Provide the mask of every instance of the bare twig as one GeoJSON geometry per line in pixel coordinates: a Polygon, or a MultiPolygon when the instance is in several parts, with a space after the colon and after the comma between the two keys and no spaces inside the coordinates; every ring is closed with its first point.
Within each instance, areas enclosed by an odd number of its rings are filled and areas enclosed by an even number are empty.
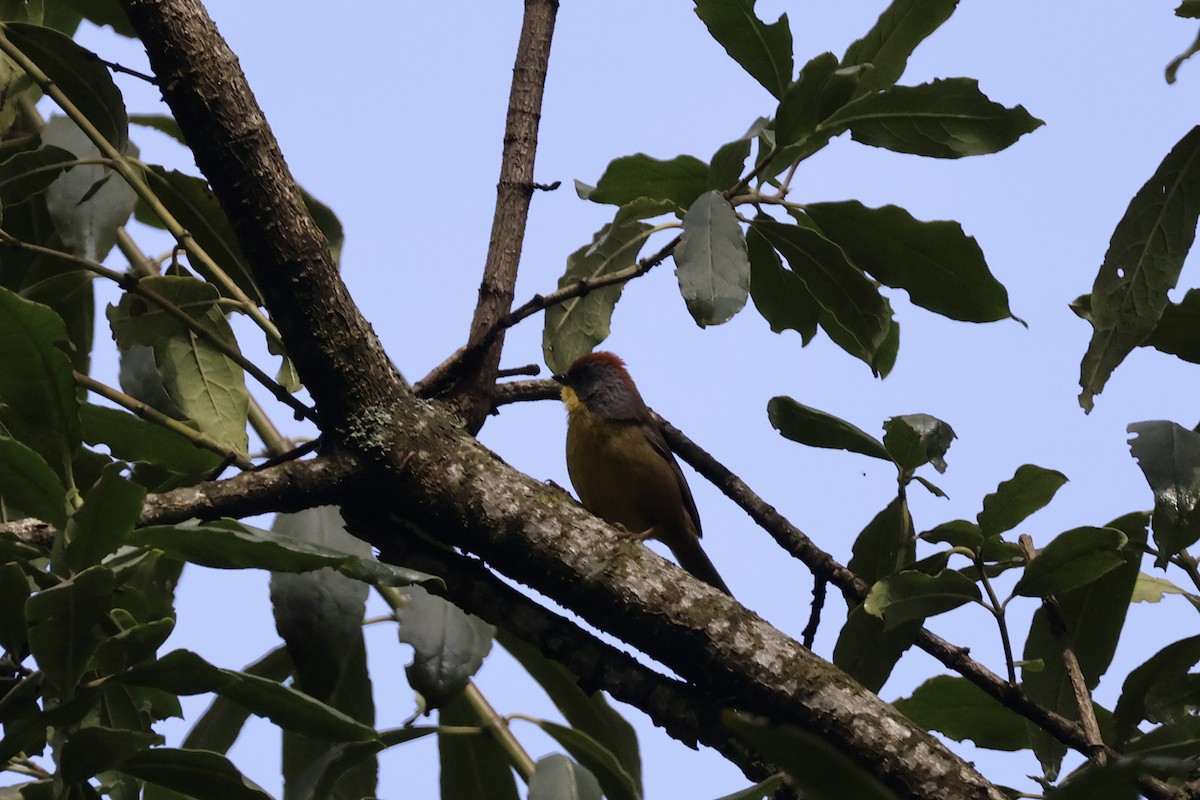
{"type": "Polygon", "coordinates": [[[467,344],[468,358],[458,363],[449,385],[438,394],[450,400],[473,434],[481,428],[491,408],[490,390],[495,381],[504,341],[504,329],[496,324],[507,315],[512,304],[531,197],[535,189],[534,169],[545,82],[558,5],[558,0],[525,0],[525,12],[514,65],[503,144],[503,152],[494,215],[482,282],[467,344]]]}
{"type": "Polygon", "coordinates": [[[1013,652],[1005,615],[1005,608],[996,595],[986,571],[986,567],[981,551],[975,553],[975,564],[978,570],[981,581],[989,597],[990,606],[989,608],[997,622],[1004,652],[1009,683],[1015,686],[1017,682],[1013,652]]]}
{"type": "Polygon", "coordinates": [[[820,622],[821,614],[826,597],[827,581],[822,577],[814,575],[813,598],[809,620],[802,633],[802,642],[806,648],[812,649],[815,638],[820,622]]]}

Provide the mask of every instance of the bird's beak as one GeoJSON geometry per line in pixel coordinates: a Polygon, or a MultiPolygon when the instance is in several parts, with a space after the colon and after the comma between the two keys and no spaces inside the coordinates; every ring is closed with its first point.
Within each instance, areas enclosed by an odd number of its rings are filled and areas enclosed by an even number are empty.
{"type": "Polygon", "coordinates": [[[567,379],[565,375],[555,374],[551,375],[551,379],[558,383],[562,385],[567,385],[567,379]]]}

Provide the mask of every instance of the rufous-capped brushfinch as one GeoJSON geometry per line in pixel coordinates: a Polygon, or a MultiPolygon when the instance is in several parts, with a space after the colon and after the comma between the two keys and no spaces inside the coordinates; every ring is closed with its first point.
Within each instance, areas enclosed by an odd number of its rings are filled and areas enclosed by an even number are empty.
{"type": "Polygon", "coordinates": [[[563,386],[561,395],[568,412],[566,458],[570,479],[585,509],[640,538],[655,538],[666,545],[686,571],[729,595],[730,591],[700,545],[701,527],[694,499],[683,474],[667,444],[662,431],[640,395],[622,360],[610,352],[596,352],[577,359],[564,375],[555,377],[563,386]]]}

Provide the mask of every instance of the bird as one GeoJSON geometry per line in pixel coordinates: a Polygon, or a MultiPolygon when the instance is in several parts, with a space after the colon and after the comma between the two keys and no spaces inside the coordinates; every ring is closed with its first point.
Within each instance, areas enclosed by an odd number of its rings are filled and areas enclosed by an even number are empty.
{"type": "Polygon", "coordinates": [[[567,411],[566,458],[569,476],[584,508],[637,539],[655,538],[667,546],[683,569],[726,594],[733,595],[700,545],[701,526],[696,504],[686,480],[665,439],[661,425],[650,412],[621,358],[610,352],[599,351],[577,358],[564,374],[554,377],[562,385],[561,396],[567,411]]]}

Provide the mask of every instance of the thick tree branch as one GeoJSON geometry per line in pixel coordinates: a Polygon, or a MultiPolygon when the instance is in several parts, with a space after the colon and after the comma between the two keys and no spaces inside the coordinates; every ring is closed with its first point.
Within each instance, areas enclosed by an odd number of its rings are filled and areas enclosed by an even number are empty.
{"type": "Polygon", "coordinates": [[[325,239],[310,216],[275,139],[231,51],[198,0],[122,0],[127,14],[143,43],[165,99],[232,225],[290,355],[321,413],[323,430],[341,439],[354,436],[364,408],[384,415],[397,394],[407,391],[370,327],[352,301],[332,262],[325,239]]]}
{"type": "MultiPolygon", "coordinates": [[[[752,781],[760,781],[779,770],[765,765],[721,724],[718,714],[728,700],[705,693],[704,689],[661,675],[624,652],[604,642],[572,622],[548,610],[499,580],[478,560],[467,558],[423,539],[419,534],[398,537],[393,534],[379,541],[381,560],[440,576],[447,588],[429,587],[457,605],[503,629],[565,666],[578,680],[580,687],[589,692],[603,689],[613,697],[642,709],[674,738],[694,748],[699,742],[718,750],[752,781]]],[[[368,530],[364,538],[374,538],[368,530]]]]}

